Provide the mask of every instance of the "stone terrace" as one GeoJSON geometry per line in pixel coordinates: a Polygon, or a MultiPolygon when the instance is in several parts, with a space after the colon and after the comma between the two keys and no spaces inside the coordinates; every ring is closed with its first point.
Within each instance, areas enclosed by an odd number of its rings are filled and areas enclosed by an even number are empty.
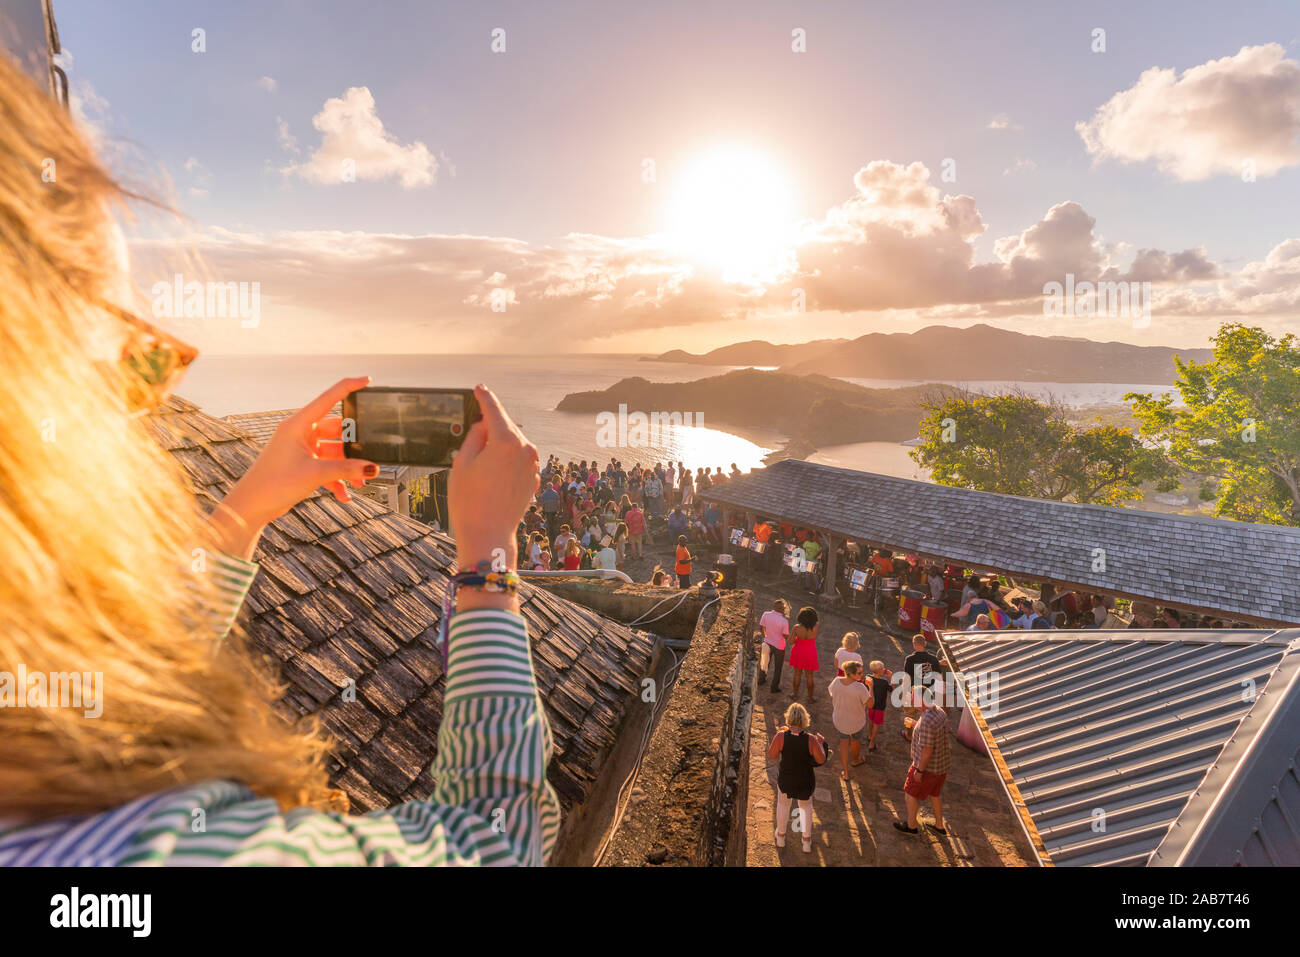
{"type": "MultiPolygon", "coordinates": [[[[902,786],[909,760],[908,743],[901,737],[902,711],[891,708],[877,739],[878,748],[865,765],[852,769],[848,784],[840,780],[838,751],[818,771],[814,802],[813,854],[803,854],[798,838],[791,833],[784,849],[776,849],[773,838],[776,763],[766,761],[766,751],[791,701],[792,671],[786,666],[782,678],[783,694],[773,694],[760,682],[752,718],[746,820],[747,865],[754,866],[874,866],[1029,866],[1035,861],[989,758],[969,750],[954,739],[958,711],[951,714],[953,766],[945,788],[946,839],[923,830],[920,836],[901,835],[890,825],[896,814],[905,815],[902,786]]],[[[831,611],[828,603],[799,589],[788,569],[754,572],[742,554],[739,587],[754,590],[756,614],[769,609],[775,597],[784,597],[795,613],[806,604],[818,609],[822,624],[818,641],[819,664],[811,706],[802,687],[799,700],[809,707],[814,729],[826,735],[832,748],[837,747],[827,686],[834,675],[833,654],[846,630],[861,633],[863,661],[878,658],[896,672],[911,649],[909,640],[887,633],[868,608],[831,611]]],[[[628,563],[624,570],[639,582],[647,579],[656,562],[671,568],[667,547],[646,548],[646,558],[628,563]]],[[[711,565],[718,548],[696,546],[695,581],[711,565]]],[[[927,802],[921,810],[921,821],[932,820],[927,802]]]]}
{"type": "MultiPolygon", "coordinates": [[[[852,619],[796,587],[790,573],[783,569],[778,573],[742,573],[740,585],[754,590],[757,610],[766,611],[776,597],[784,597],[794,614],[806,604],[816,608],[821,618],[818,646],[819,666],[811,705],[802,686],[799,699],[810,711],[813,729],[825,735],[831,752],[828,762],[816,769],[817,789],[814,794],[813,853],[803,854],[799,839],[790,831],[784,850],[775,847],[773,832],[777,762],[766,761],[766,751],[791,701],[792,671],[784,668],[780,694],[768,691],[768,682],[761,682],[751,728],[751,770],[747,824],[748,865],[783,865],[1027,866],[1035,861],[990,760],[958,743],[954,735],[960,711],[950,712],[952,766],[944,790],[944,814],[949,835],[942,837],[923,829],[918,837],[897,832],[890,822],[906,816],[902,786],[910,760],[909,743],[901,735],[903,712],[891,707],[877,736],[877,753],[867,755],[867,764],[851,769],[849,782],[841,780],[837,735],[831,723],[831,703],[827,687],[835,674],[833,655],[846,631],[858,631],[862,637],[860,652],[865,663],[878,658],[896,672],[911,649],[910,639],[894,637],[872,623],[871,609],[854,609],[852,619]]],[[[934,820],[927,801],[919,814],[922,822],[934,820]]]]}

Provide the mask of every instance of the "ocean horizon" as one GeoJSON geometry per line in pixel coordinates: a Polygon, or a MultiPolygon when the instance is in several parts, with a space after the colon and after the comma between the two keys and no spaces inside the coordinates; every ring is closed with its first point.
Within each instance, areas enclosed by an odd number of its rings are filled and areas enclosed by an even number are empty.
{"type": "MultiPolygon", "coordinates": [[[[638,376],[654,382],[690,381],[745,367],[640,361],[643,354],[346,354],[201,355],[188,371],[177,392],[214,416],[297,408],[337,380],[349,375],[370,375],[376,385],[465,388],[482,382],[492,388],[543,456],[554,454],[567,460],[620,458],[625,464],[682,461],[692,466],[729,469],[733,462],[745,471],[763,464],[763,457],[792,437],[773,429],[724,423],[672,427],[653,437],[656,441],[641,448],[602,447],[595,414],[556,411],[557,404],[569,393],[606,389],[624,378],[638,376]]],[[[945,383],[980,391],[999,392],[1017,388],[1040,398],[1052,397],[1071,408],[1118,405],[1127,391],[1169,392],[1169,385],[1098,383],[1017,382],[1003,379],[945,383]]],[[[820,448],[809,461],[927,481],[928,475],[908,457],[908,447],[896,442],[868,442],[820,448]]],[[[843,379],[869,388],[898,388],[936,380],[843,379]]]]}

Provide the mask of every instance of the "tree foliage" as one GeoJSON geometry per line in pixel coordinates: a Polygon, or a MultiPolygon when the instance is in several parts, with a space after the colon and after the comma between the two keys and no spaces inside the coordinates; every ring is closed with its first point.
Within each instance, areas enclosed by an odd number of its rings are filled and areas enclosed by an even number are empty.
{"type": "Polygon", "coordinates": [[[914,461],[930,470],[934,481],[939,484],[1023,496],[1093,504],[1117,504],[1142,496],[1142,483],[1155,480],[1163,491],[1176,486],[1174,467],[1157,448],[1149,447],[1128,431],[1108,424],[1078,429],[1067,421],[1063,407],[1017,393],[1004,395],[950,395],[922,401],[924,413],[920,426],[921,444],[910,454],[914,461]]]}
{"type": "Polygon", "coordinates": [[[1171,459],[1184,468],[1216,478],[1220,493],[1215,505],[1216,515],[1237,520],[1300,526],[1300,345],[1291,334],[1276,340],[1261,329],[1234,323],[1222,326],[1215,338],[1212,360],[1201,364],[1175,359],[1179,372],[1174,386],[1183,407],[1175,407],[1173,393],[1161,396],[1133,393],[1126,395],[1140,424],[1142,435],[1165,446],[1171,459]]]}

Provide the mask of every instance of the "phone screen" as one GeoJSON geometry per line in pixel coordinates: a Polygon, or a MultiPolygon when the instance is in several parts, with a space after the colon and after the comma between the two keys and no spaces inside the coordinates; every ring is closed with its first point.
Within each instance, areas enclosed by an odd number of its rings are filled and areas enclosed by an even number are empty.
{"type": "Polygon", "coordinates": [[[362,458],[384,465],[437,467],[450,466],[478,412],[472,391],[453,389],[408,389],[373,387],[355,391],[344,402],[344,448],[346,457],[362,458]]]}

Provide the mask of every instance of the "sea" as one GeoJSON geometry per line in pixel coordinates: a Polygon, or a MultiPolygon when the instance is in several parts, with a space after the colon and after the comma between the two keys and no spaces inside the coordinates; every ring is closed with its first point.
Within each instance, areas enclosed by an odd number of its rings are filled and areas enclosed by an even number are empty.
{"type": "MultiPolygon", "coordinates": [[[[619,459],[626,465],[673,461],[729,471],[733,462],[744,472],[762,465],[765,454],[781,447],[788,437],[774,430],[709,423],[665,427],[647,445],[630,448],[611,447],[603,441],[609,430],[602,430],[594,414],[557,412],[556,405],[568,393],[604,389],[627,377],[639,376],[654,382],[683,382],[726,372],[738,367],[641,361],[634,355],[563,355],[202,355],[191,367],[177,392],[214,416],[297,408],[344,376],[371,375],[374,385],[465,388],[481,382],[493,389],[544,459],[551,453],[566,461],[619,459]]],[[[1038,398],[1053,398],[1071,408],[1118,405],[1127,391],[1167,393],[1169,385],[984,381],[949,383],[976,391],[997,392],[1019,389],[1038,398]]],[[[892,442],[868,442],[820,448],[809,461],[925,481],[929,476],[910,459],[908,445],[892,442]]],[[[846,379],[871,388],[888,388],[919,384],[924,380],[846,379]]],[[[631,410],[694,412],[685,410],[631,410]]]]}

